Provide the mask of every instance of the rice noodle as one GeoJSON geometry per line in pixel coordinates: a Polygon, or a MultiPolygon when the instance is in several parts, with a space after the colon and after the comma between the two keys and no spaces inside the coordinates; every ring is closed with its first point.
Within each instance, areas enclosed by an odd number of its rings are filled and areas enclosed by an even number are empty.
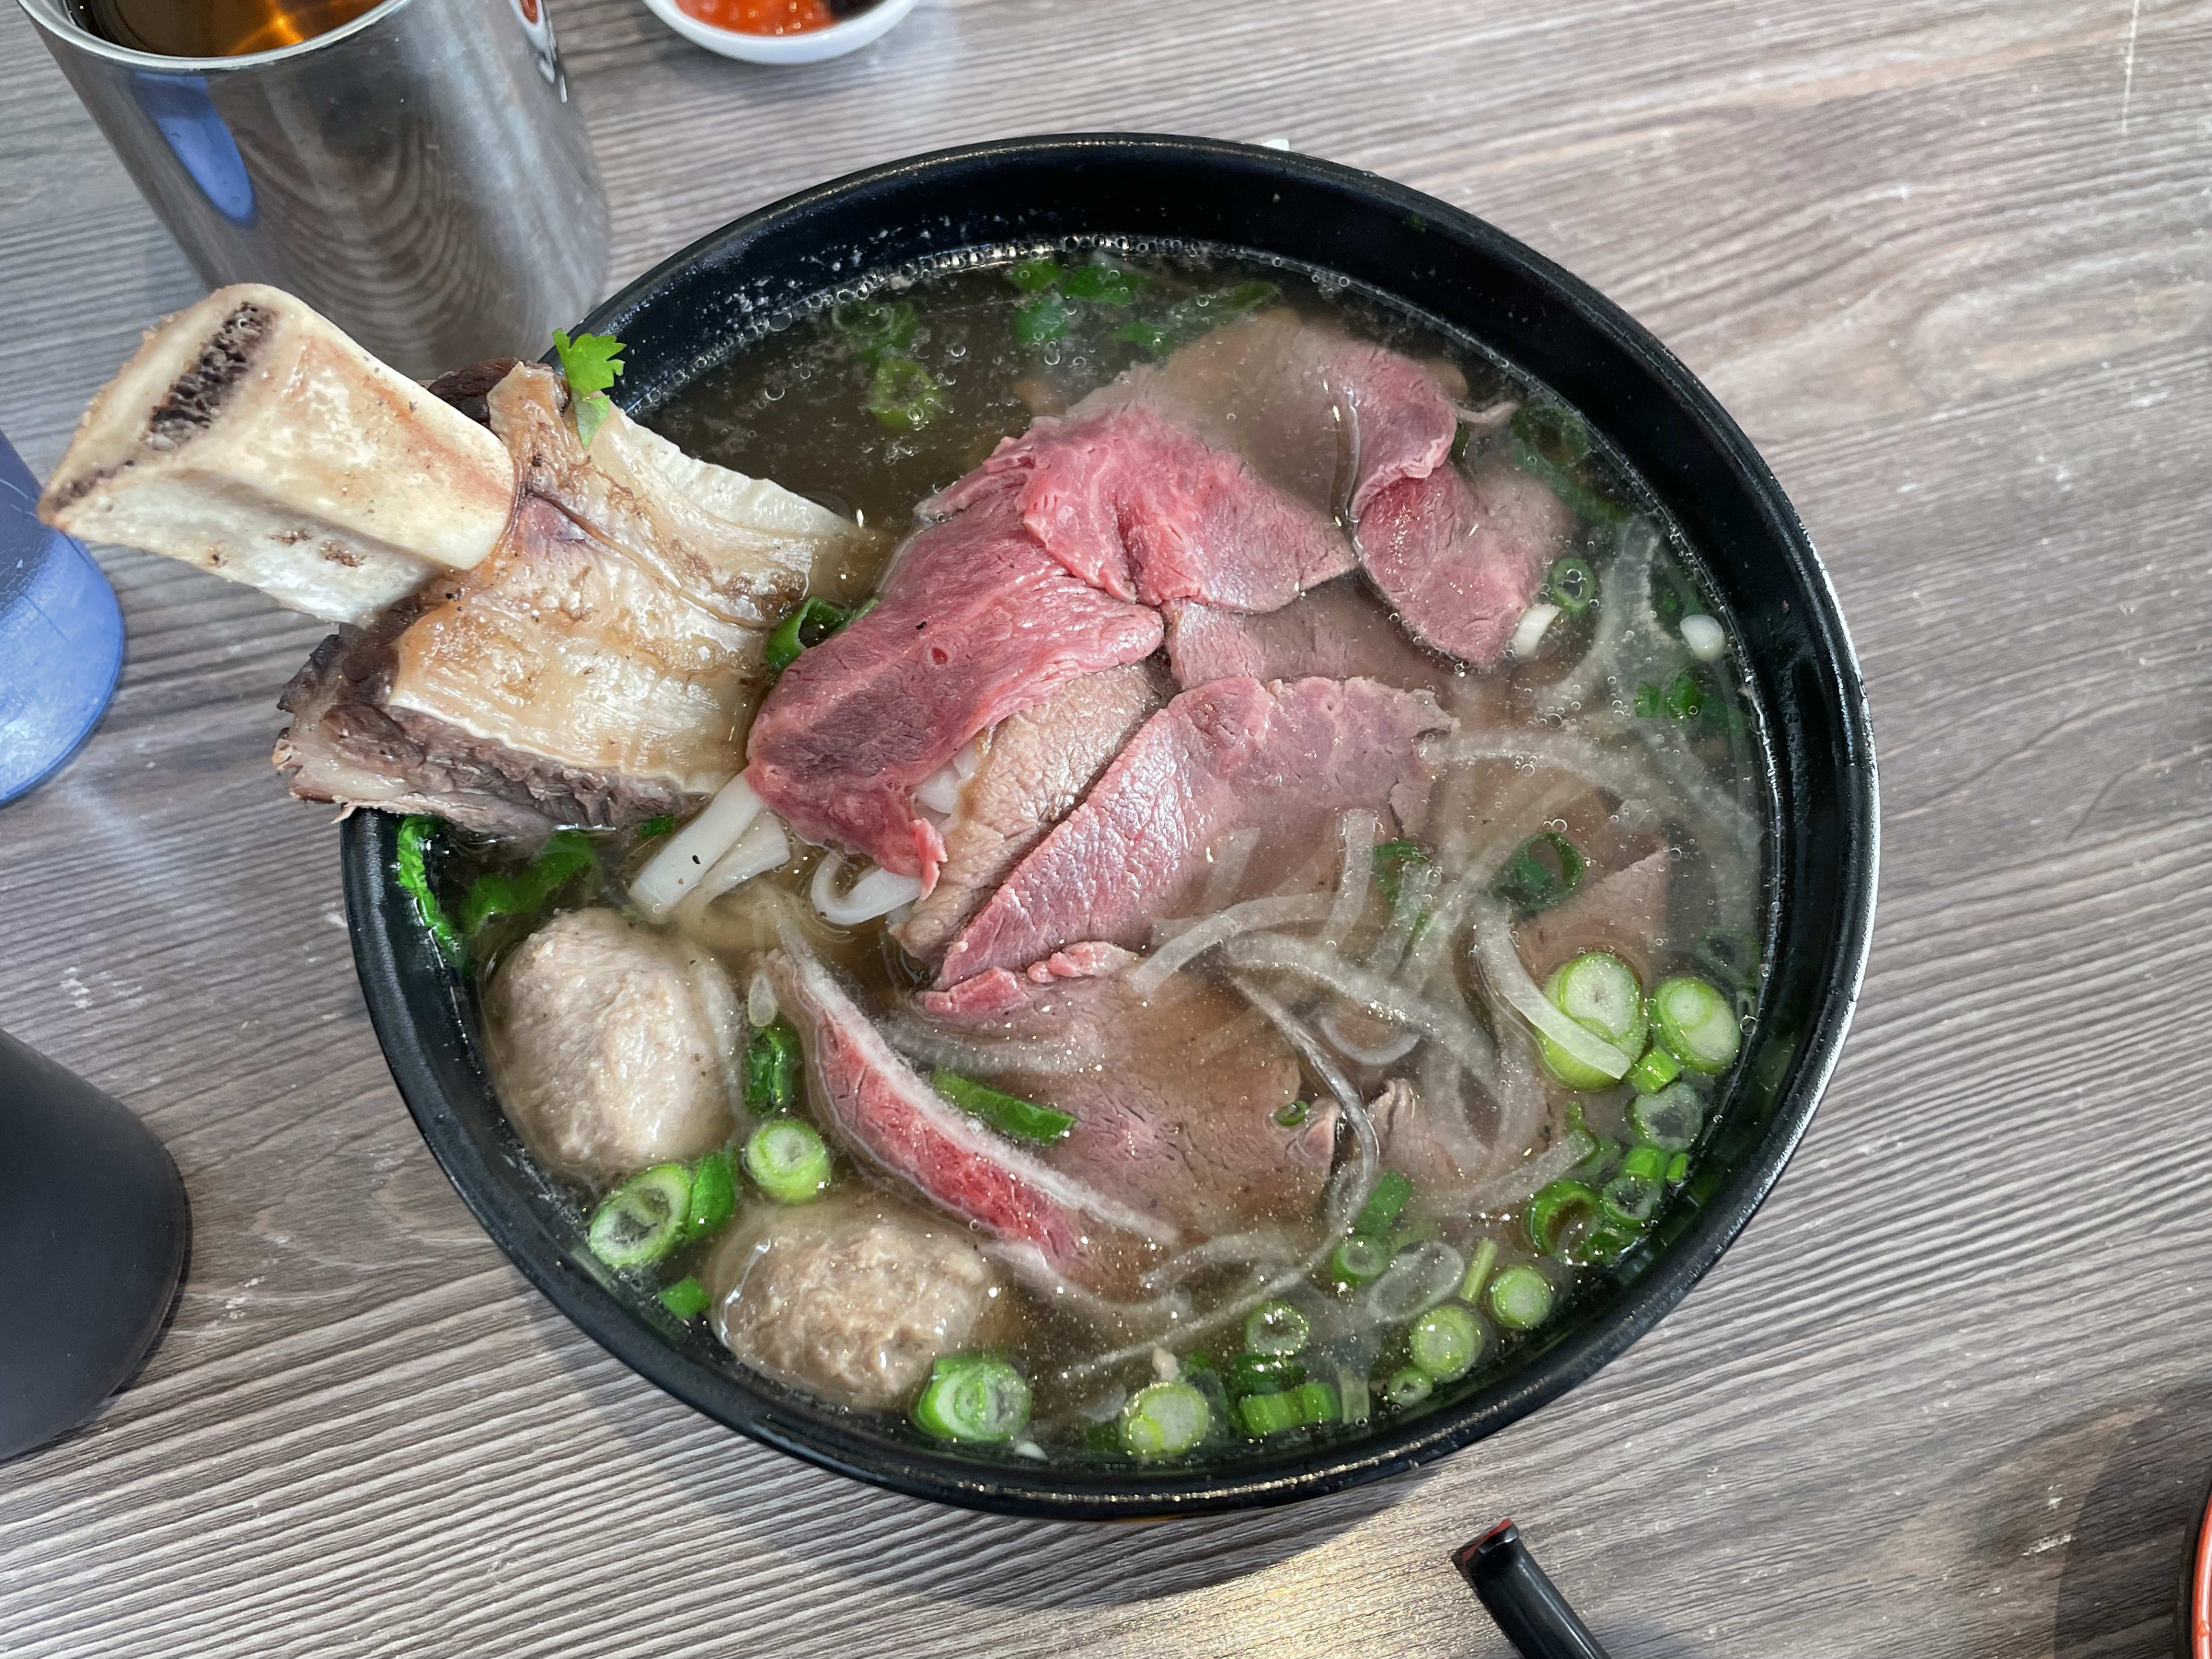
{"type": "Polygon", "coordinates": [[[1322,1035],[1340,1053],[1347,1058],[1364,1066],[1377,1066],[1391,1064],[1411,1052],[1422,1041],[1422,1033],[1417,1030],[1401,1030],[1395,1036],[1378,1046],[1355,1042],[1344,1035],[1341,1018],[1336,1010],[1328,1010],[1319,1015],[1316,1023],[1322,1035]]]}
{"type": "Polygon", "coordinates": [[[1478,1077],[1487,1077],[1494,1069],[1495,1055],[1488,1038],[1465,1008],[1448,1009],[1416,997],[1392,981],[1345,959],[1312,942],[1276,933],[1261,933],[1235,940],[1224,948],[1224,957],[1236,968],[1248,971],[1288,972],[1315,981],[1350,1002],[1437,1041],[1478,1077]]]}
{"type": "Polygon", "coordinates": [[[957,811],[963,787],[981,765],[979,739],[972,739],[949,761],[916,787],[912,796],[916,803],[932,811],[949,817],[957,811]]]}
{"type": "MultiPolygon", "coordinates": [[[[1129,970],[1126,978],[1131,989],[1140,997],[1150,997],[1175,972],[1204,952],[1250,929],[1317,920],[1328,912],[1331,902],[1325,894],[1273,896],[1244,901],[1180,928],[1142,963],[1129,970]]],[[[1164,922],[1159,928],[1175,927],[1175,922],[1164,922]]]]}
{"type": "Polygon", "coordinates": [[[1638,1059],[1599,1036],[1553,1005],[1522,964],[1504,909],[1487,902],[1473,911],[1477,958],[1488,985],[1522,1017],[1572,1059],[1615,1080],[1624,1076],[1638,1059]]]}
{"type": "Polygon", "coordinates": [[[1337,892],[1322,933],[1329,946],[1340,949],[1364,909],[1372,876],[1373,850],[1381,826],[1376,813],[1362,808],[1346,811],[1341,819],[1342,860],[1337,892]]]}
{"type": "Polygon", "coordinates": [[[1237,890],[1260,836],[1259,829],[1249,827],[1231,833],[1215,854],[1200,902],[1201,913],[1218,911],[1228,903],[1237,890]]]}
{"type": "Polygon", "coordinates": [[[1413,931],[1425,918],[1433,921],[1430,904],[1443,872],[1433,862],[1424,861],[1408,864],[1401,869],[1399,896],[1389,923],[1370,948],[1365,960],[1368,968],[1381,974],[1395,974],[1413,941],[1413,931]]]}
{"type": "Polygon", "coordinates": [[[1066,1075],[1096,1069],[1107,1056],[1103,1042],[1040,1041],[981,1037],[952,1031],[902,1010],[887,1012],[877,1024],[888,1042],[902,1055],[934,1069],[942,1068],[984,1078],[1012,1073],[1024,1073],[1043,1076],[1066,1075]]]}
{"type": "Polygon", "coordinates": [[[1620,654],[1634,617],[1649,610],[1648,586],[1652,557],[1659,542],[1656,530],[1648,520],[1637,519],[1624,527],[1607,580],[1612,596],[1601,595],[1590,641],[1576,667],[1560,679],[1537,690],[1537,714],[1547,719],[1558,718],[1582,708],[1610,678],[1626,680],[1628,677],[1620,654]]]}
{"type": "Polygon", "coordinates": [[[714,865],[735,845],[761,811],[763,804],[742,773],[725,785],[701,812],[675,833],[633,878],[629,893],[642,914],[652,921],[664,921],[714,865]]]}
{"type": "Polygon", "coordinates": [[[812,903],[823,920],[839,927],[854,927],[883,915],[918,897],[922,890],[920,878],[899,875],[872,866],[841,895],[836,883],[845,860],[840,853],[827,853],[815,872],[809,892],[812,903]]]}
{"type": "Polygon", "coordinates": [[[791,856],[790,842],[781,819],[772,814],[764,814],[700,878],[696,889],[702,899],[710,899],[788,861],[791,856]]]}
{"type": "Polygon", "coordinates": [[[1150,1293],[1170,1288],[1206,1269],[1231,1266],[1272,1266],[1297,1258],[1299,1246],[1279,1230],[1269,1229],[1224,1236],[1208,1240],[1146,1272],[1139,1279],[1139,1287],[1150,1293]]]}

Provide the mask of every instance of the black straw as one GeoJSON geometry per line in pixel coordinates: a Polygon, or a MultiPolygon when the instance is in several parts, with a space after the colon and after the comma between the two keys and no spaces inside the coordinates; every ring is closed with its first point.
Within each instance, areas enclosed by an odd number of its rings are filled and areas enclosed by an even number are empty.
{"type": "Polygon", "coordinates": [[[1525,1659],[1607,1659],[1607,1654],[1539,1566],[1522,1540],[1510,1518],[1456,1552],[1452,1560],[1506,1637],[1525,1659]]]}

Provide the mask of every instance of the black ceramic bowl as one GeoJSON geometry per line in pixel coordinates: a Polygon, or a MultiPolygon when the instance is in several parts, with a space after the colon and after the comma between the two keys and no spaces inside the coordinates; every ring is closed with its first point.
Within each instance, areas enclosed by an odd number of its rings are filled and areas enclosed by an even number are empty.
{"type": "Polygon", "coordinates": [[[1832,595],[1795,512],[1748,442],[1707,392],[1650,335],[1589,288],[1476,218],[1376,177],[1272,150],[1179,138],[1110,136],[1009,141],[892,164],[788,198],[708,237],[639,280],[586,322],[629,343],[621,401],[646,414],[771,317],[869,271],[1005,243],[1091,236],[1191,240],[1330,272],[1496,349],[1588,416],[1659,495],[1710,567],[1748,660],[1771,736],[1774,962],[1753,1036],[1701,1169],[1641,1249],[1580,1294],[1514,1369],[1442,1390],[1425,1413],[1384,1421],[1362,1436],[1238,1455],[1205,1468],[1064,1468],[930,1449],[898,1426],[849,1416],[735,1368],[707,1335],[611,1279],[586,1252],[573,1212],[550,1203],[493,1099],[471,993],[442,963],[391,874],[395,829],[386,815],[358,813],[344,827],[345,881],[358,969],[375,1026],[403,1096],[460,1194],[523,1273],[592,1338],[678,1399],[759,1440],[851,1476],[943,1502],[1040,1516],[1096,1519],[1225,1510],[1286,1502],[1373,1480],[1443,1455],[1547,1403],[1619,1354],[1680,1299],[1744,1226],[1777,1178],[1814,1111],[1848,1024],[1868,948],[1878,855],[1874,760],[1859,673],[1832,595]]]}

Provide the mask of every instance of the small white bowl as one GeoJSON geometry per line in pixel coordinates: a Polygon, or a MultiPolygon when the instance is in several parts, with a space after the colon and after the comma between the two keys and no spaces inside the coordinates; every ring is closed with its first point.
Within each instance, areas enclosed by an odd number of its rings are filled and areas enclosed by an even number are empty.
{"type": "Polygon", "coordinates": [[[692,43],[723,56],[764,64],[787,64],[817,62],[866,46],[891,29],[912,10],[916,0],[881,0],[869,9],[824,28],[794,34],[774,35],[738,32],[705,23],[679,9],[674,0],[644,0],[648,9],[667,27],[692,43]]]}

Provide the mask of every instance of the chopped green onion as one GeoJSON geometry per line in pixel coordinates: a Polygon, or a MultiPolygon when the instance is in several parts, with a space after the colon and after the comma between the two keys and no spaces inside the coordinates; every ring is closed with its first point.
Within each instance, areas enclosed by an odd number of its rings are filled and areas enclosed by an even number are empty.
{"type": "Polygon", "coordinates": [[[871,381],[867,406],[880,425],[889,430],[911,432],[922,428],[944,410],[944,400],[936,379],[922,365],[906,356],[885,356],[878,362],[871,381]]]}
{"type": "Polygon", "coordinates": [[[1628,516],[1626,509],[1597,492],[1584,478],[1584,465],[1591,449],[1588,428],[1573,412],[1557,404],[1525,404],[1513,416],[1510,428],[1514,465],[1543,483],[1579,516],[1594,522],[1615,522],[1628,516]]]}
{"type": "Polygon", "coordinates": [[[1329,1261],[1330,1275],[1341,1285],[1352,1288],[1378,1279],[1389,1266],[1392,1253],[1382,1240],[1356,1234],[1339,1243],[1329,1261]]]}
{"type": "Polygon", "coordinates": [[[747,1173],[769,1197],[782,1204],[798,1204],[810,1201],[830,1182],[830,1158],[822,1137],[811,1125],[794,1118],[776,1118],[757,1128],[744,1146],[742,1159],[747,1173]]]}
{"type": "Polygon", "coordinates": [[[1607,1183],[1600,1194],[1601,1204],[1606,1216],[1614,1222],[1628,1227],[1639,1227],[1655,1214],[1663,1191],[1659,1180],[1642,1175],[1624,1171],[1607,1183]]]}
{"type": "Polygon", "coordinates": [[[748,1111],[755,1116],[774,1116],[789,1112],[797,1105],[801,1066],[800,1040],[795,1028],[780,1018],[767,1026],[753,1029],[746,1044],[744,1062],[744,1102],[748,1111]]]}
{"type": "Polygon", "coordinates": [[[772,672],[781,673],[804,653],[845,627],[852,618],[848,611],[817,597],[809,597],[780,623],[769,635],[765,650],[766,665],[772,672]]]}
{"type": "Polygon", "coordinates": [[[1301,1423],[1310,1427],[1335,1421],[1339,1415],[1340,1401],[1337,1389],[1327,1382],[1309,1381],[1299,1385],[1291,1395],[1301,1423]]]}
{"type": "Polygon", "coordinates": [[[1732,1003],[1706,981],[1692,975],[1674,975],[1662,981],[1651,994],[1650,1011],[1659,1039],[1675,1057],[1693,1071],[1710,1075],[1723,1071],[1737,1057],[1742,1030],[1732,1003]]]}
{"type": "Polygon", "coordinates": [[[1643,682],[1638,684],[1634,696],[1632,711],[1638,718],[1655,718],[1664,712],[1663,696],[1660,688],[1650,682],[1643,682]]]}
{"type": "Polygon", "coordinates": [[[1457,1293],[1459,1299],[1472,1305],[1480,1305],[1480,1294],[1497,1261],[1499,1248],[1494,1240],[1484,1238],[1476,1244],[1457,1293]]]}
{"type": "Polygon", "coordinates": [[[1180,1380],[1158,1382],[1140,1389],[1128,1400],[1120,1416],[1119,1432],[1121,1449],[1141,1459],[1176,1456],[1193,1449],[1205,1437],[1212,1419],[1206,1395],[1192,1383],[1180,1380]]]}
{"type": "Polygon", "coordinates": [[[1427,852],[1416,842],[1401,839],[1382,842],[1373,848],[1370,857],[1375,878],[1388,904],[1395,910],[1399,902],[1405,866],[1411,864],[1425,864],[1430,860],[1427,852]]]}
{"type": "Polygon", "coordinates": [[[1449,459],[1455,465],[1464,461],[1471,446],[1473,429],[1463,422],[1455,426],[1454,439],[1449,454],[1449,459]]]}
{"type": "Polygon", "coordinates": [[[1689,1167],[1689,1159],[1687,1152],[1676,1152],[1669,1161],[1664,1178],[1669,1186],[1676,1186],[1686,1181],[1689,1167]]]}
{"type": "Polygon", "coordinates": [[[1256,1354],[1278,1356],[1298,1353],[1305,1347],[1310,1337],[1310,1325],[1305,1316],[1296,1308],[1279,1301],[1270,1301],[1253,1309],[1247,1317],[1244,1327],[1245,1348],[1256,1354]]]}
{"type": "Polygon", "coordinates": [[[1248,1394],[1239,1403],[1239,1412],[1248,1433],[1254,1437],[1265,1437],[1297,1427],[1301,1422],[1301,1411],[1296,1396],[1292,1392],[1248,1394]]]}
{"type": "Polygon", "coordinates": [[[1015,306],[1013,315],[1013,333],[1018,344],[1035,345],[1066,336],[1069,325],[1067,304],[1056,295],[1043,295],[1015,306]]]}
{"type": "Polygon", "coordinates": [[[1101,262],[1079,267],[1066,275],[1061,284],[1064,294],[1072,298],[1114,307],[1126,307],[1134,303],[1140,289],[1149,285],[1147,279],[1138,272],[1124,270],[1101,262]]]}
{"type": "Polygon", "coordinates": [[[502,915],[532,915],[544,908],[559,890],[583,873],[598,870],[598,856],[589,837],[580,830],[566,830],[554,833],[540,854],[519,872],[489,872],[478,876],[471,884],[463,902],[461,927],[465,936],[474,940],[492,921],[502,915]]]}
{"type": "MultiPolygon", "coordinates": [[[[1555,970],[1543,988],[1546,999],[1575,1022],[1625,1055],[1640,1053],[1646,1037],[1647,1023],[1644,999],[1633,972],[1619,957],[1601,951],[1577,955],[1555,970]]],[[[1612,1086],[1618,1078],[1575,1058],[1547,1036],[1538,1033],[1539,1049],[1548,1069],[1569,1088],[1595,1091],[1612,1086]]]]}
{"type": "Polygon", "coordinates": [[[735,1182],[728,1152],[718,1150],[697,1159],[690,1168],[690,1195],[684,1224],[687,1238],[703,1238],[720,1231],[732,1218],[736,1206],[735,1182]]]}
{"type": "Polygon", "coordinates": [[[439,951],[452,966],[459,967],[465,959],[465,946],[431,886],[427,870],[427,848],[439,821],[428,816],[417,814],[402,818],[398,833],[396,857],[396,879],[414,901],[416,911],[439,951]]]}
{"type": "Polygon", "coordinates": [[[1411,1179],[1397,1170],[1384,1171],[1354,1221],[1352,1230],[1356,1235],[1374,1238],[1387,1234],[1409,1199],[1413,1191],[1411,1179]]]}
{"type": "Polygon", "coordinates": [[[1155,356],[1199,337],[1273,301],[1280,292],[1275,284],[1263,280],[1238,283],[1229,289],[1188,296],[1170,306],[1159,320],[1133,319],[1116,330],[1115,337],[1136,343],[1155,356]]]}
{"type": "Polygon", "coordinates": [[[1394,1408],[1407,1409],[1427,1400],[1433,1391],[1433,1380],[1418,1367],[1407,1366],[1395,1372],[1383,1385],[1382,1395],[1385,1402],[1394,1408]]]}
{"type": "Polygon", "coordinates": [[[709,1295],[698,1279],[688,1276],[665,1287],[659,1295],[662,1304],[679,1318],[692,1319],[703,1316],[710,1305],[709,1295]]]}
{"type": "Polygon", "coordinates": [[[1474,1315],[1463,1305],[1454,1301],[1429,1310],[1413,1323],[1408,1334],[1408,1352],[1414,1366],[1436,1382],[1452,1381],[1469,1370],[1480,1353],[1483,1340],[1481,1330],[1474,1315]]]}
{"type": "Polygon", "coordinates": [[[1495,896],[1524,912],[1536,912],[1554,907],[1577,890],[1586,865],[1578,850],[1564,835],[1547,830],[1525,842],[1509,859],[1492,887],[1495,896]]]}
{"type": "Polygon", "coordinates": [[[1551,1312],[1555,1295],[1551,1282],[1537,1267],[1516,1264],[1500,1271],[1490,1287],[1490,1311],[1501,1328],[1526,1331],[1543,1323],[1551,1312]]]}
{"type": "Polygon", "coordinates": [[[1294,1100],[1278,1109],[1273,1115],[1274,1122],[1282,1127],[1293,1128],[1305,1122],[1310,1112],[1309,1103],[1301,1098],[1294,1100]]]}
{"type": "Polygon", "coordinates": [[[1006,1135],[1042,1145],[1054,1143],[1069,1133],[1077,1120],[1071,1115],[1014,1097],[947,1070],[937,1070],[931,1074],[931,1086],[944,1097],[1006,1135]]]}
{"type": "Polygon", "coordinates": [[[1653,1042],[1623,1079],[1642,1094],[1654,1094],[1680,1076],[1682,1064],[1662,1043],[1653,1042]]]}
{"type": "Polygon", "coordinates": [[[1597,599],[1599,591],[1597,579],[1590,565],[1580,556],[1569,556],[1554,562],[1547,576],[1547,590],[1552,601],[1570,617],[1583,615],[1597,599]]]}
{"type": "Polygon", "coordinates": [[[604,1199],[592,1215],[587,1230],[587,1244],[593,1254],[611,1267],[627,1267],[647,1264],[664,1257],[681,1239],[690,1200],[690,1177],[683,1165],[672,1163],[653,1166],[629,1177],[604,1199]]]}
{"type": "Polygon", "coordinates": [[[1031,1402],[1030,1386],[1012,1364],[1000,1354],[975,1351],[938,1358],[914,1408],[912,1419],[924,1432],[941,1440],[972,1443],[1001,1443],[1011,1439],[1028,1425],[1031,1402]]]}
{"type": "Polygon", "coordinates": [[[676,821],[672,814],[659,814],[645,819],[635,827],[635,839],[641,842],[665,836],[674,830],[676,821]]]}
{"type": "Polygon", "coordinates": [[[1633,1177],[1650,1181],[1663,1181],[1675,1158],[1681,1155],[1656,1146],[1647,1144],[1631,1148],[1623,1159],[1620,1174],[1621,1178],[1633,1177]]]}
{"type": "Polygon", "coordinates": [[[1757,946],[1748,935],[1732,930],[1715,930],[1702,935],[1692,950],[1692,959],[1710,980],[1736,991],[1747,990],[1756,977],[1759,961],[1757,946]]]}
{"type": "Polygon", "coordinates": [[[1663,704],[1666,712],[1677,720],[1686,722],[1696,718],[1704,709],[1706,699],[1705,690],[1692,671],[1685,669],[1679,672],[1670,683],[1664,695],[1663,704]]]}
{"type": "Polygon", "coordinates": [[[1595,1224],[1600,1214],[1599,1193],[1582,1182],[1563,1179],[1548,1182],[1530,1199],[1523,1221],[1534,1247],[1540,1254],[1565,1258],[1581,1231],[1595,1224]]]}
{"type": "Polygon", "coordinates": [[[1231,1394],[1277,1393],[1297,1386],[1306,1376],[1303,1362],[1294,1354],[1264,1354],[1246,1352],[1231,1361],[1225,1381],[1231,1394]]]}
{"type": "Polygon", "coordinates": [[[920,325],[917,309],[910,301],[854,301],[834,307],[830,313],[830,325],[848,350],[866,362],[874,363],[887,352],[902,351],[912,343],[920,325]]]}
{"type": "Polygon", "coordinates": [[[1176,341],[1174,333],[1163,324],[1147,319],[1133,318],[1121,325],[1115,331],[1113,337],[1138,345],[1150,356],[1158,356],[1164,354],[1176,341]]]}
{"type": "Polygon", "coordinates": [[[1024,293],[1037,293],[1050,288],[1061,280],[1062,271],[1056,261],[1049,258],[1040,257],[1018,261],[1007,268],[1006,274],[1008,280],[1016,289],[1024,293]]]}
{"type": "Polygon", "coordinates": [[[1685,1151],[1694,1143],[1704,1125],[1704,1101],[1687,1082],[1677,1082],[1652,1095],[1639,1095],[1629,1104],[1628,1119],[1631,1130],[1644,1143],[1671,1152],[1685,1151]]]}

